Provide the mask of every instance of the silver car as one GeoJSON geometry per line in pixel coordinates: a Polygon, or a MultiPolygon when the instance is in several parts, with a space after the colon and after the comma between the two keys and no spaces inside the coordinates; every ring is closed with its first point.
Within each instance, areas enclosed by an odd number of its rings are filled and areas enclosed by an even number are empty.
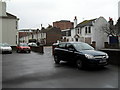
{"type": "Polygon", "coordinates": [[[33,43],[28,43],[28,46],[37,46],[37,44],[32,42],[33,43]]]}
{"type": "Polygon", "coordinates": [[[10,45],[6,43],[0,43],[0,53],[10,53],[11,54],[12,53],[12,49],[10,45]]]}

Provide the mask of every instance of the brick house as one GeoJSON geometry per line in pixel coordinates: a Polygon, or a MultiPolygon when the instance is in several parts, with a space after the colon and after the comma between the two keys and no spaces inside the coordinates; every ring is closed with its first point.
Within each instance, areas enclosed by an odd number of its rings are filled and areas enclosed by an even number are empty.
{"type": "Polygon", "coordinates": [[[53,27],[61,28],[59,29],[62,30],[69,29],[74,27],[74,23],[67,20],[63,20],[59,21],[53,22],[53,27]]]}
{"type": "Polygon", "coordinates": [[[29,40],[36,40],[33,42],[37,42],[37,38],[38,39],[36,34],[40,32],[36,30],[39,30],[37,29],[23,29],[19,30],[18,34],[19,32],[19,43],[20,43],[24,42],[29,43],[29,40]]]}
{"type": "Polygon", "coordinates": [[[49,27],[51,28],[43,29],[40,31],[41,36],[40,34],[40,43],[44,44],[45,45],[52,45],[52,44],[57,42],[59,40],[60,41],[62,37],[62,34],[60,29],[55,27],[49,27]]]}

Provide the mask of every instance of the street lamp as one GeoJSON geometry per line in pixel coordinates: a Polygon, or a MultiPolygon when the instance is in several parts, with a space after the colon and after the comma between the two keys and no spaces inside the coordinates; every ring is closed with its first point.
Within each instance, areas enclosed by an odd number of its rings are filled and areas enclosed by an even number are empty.
{"type": "Polygon", "coordinates": [[[38,41],[38,37],[39,29],[36,30],[37,38],[37,43],[38,41]]]}

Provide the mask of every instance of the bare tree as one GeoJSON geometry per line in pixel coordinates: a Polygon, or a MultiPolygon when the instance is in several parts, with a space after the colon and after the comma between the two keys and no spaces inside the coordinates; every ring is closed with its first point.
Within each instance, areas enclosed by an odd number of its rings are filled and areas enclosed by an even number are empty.
{"type": "Polygon", "coordinates": [[[120,17],[117,21],[116,25],[115,25],[118,35],[120,35],[120,17]]]}
{"type": "Polygon", "coordinates": [[[109,24],[105,24],[101,27],[101,31],[102,30],[106,33],[107,33],[109,37],[109,35],[114,36],[118,36],[119,34],[119,30],[115,27],[117,26],[110,23],[109,24]]]}

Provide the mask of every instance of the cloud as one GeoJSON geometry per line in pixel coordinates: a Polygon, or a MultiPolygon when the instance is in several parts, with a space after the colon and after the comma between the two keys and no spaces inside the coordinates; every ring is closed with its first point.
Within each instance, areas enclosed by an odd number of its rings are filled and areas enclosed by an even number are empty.
{"type": "Polygon", "coordinates": [[[7,2],[7,11],[12,13],[13,14],[17,15],[20,19],[19,24],[20,22],[19,28],[26,28],[38,27],[41,25],[39,24],[44,24],[44,26],[46,26],[51,23],[52,25],[52,22],[65,19],[65,20],[69,20],[73,21],[75,15],[76,17],[77,15],[79,22],[83,20],[83,18],[85,19],[89,19],[96,18],[100,16],[102,16],[106,18],[111,17],[117,17],[117,0],[12,0],[9,2],[7,2]]]}

